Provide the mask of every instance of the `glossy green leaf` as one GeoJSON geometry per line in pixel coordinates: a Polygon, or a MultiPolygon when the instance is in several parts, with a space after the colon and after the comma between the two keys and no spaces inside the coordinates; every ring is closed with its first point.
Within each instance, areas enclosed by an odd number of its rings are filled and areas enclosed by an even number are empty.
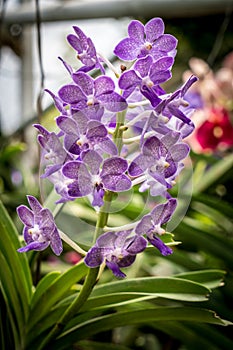
{"type": "Polygon", "coordinates": [[[163,307],[161,308],[151,307],[148,309],[144,308],[144,309],[133,311],[120,312],[109,315],[105,315],[92,319],[69,329],[48,346],[50,350],[59,350],[66,349],[79,340],[91,338],[92,335],[118,327],[122,327],[127,325],[140,324],[142,325],[153,322],[172,321],[183,321],[207,323],[221,325],[227,325],[227,323],[216,316],[214,312],[207,310],[198,308],[186,307],[163,307]]]}
{"type": "Polygon", "coordinates": [[[159,297],[170,299],[188,301],[202,301],[207,300],[207,297],[210,291],[209,289],[199,284],[192,281],[170,277],[146,277],[142,278],[127,279],[113,282],[96,286],[96,287],[91,296],[92,297],[107,295],[111,294],[124,293],[128,292],[131,293],[140,293],[143,295],[153,295],[159,297]]]}
{"type": "Polygon", "coordinates": [[[211,289],[219,287],[224,285],[224,279],[226,272],[221,270],[214,270],[208,269],[210,270],[205,270],[189,272],[181,273],[174,276],[180,278],[190,280],[201,284],[211,289]]]}
{"type": "Polygon", "coordinates": [[[25,255],[17,252],[17,250],[20,246],[20,244],[17,231],[2,203],[0,202],[0,263],[1,267],[0,272],[1,287],[5,302],[8,308],[9,316],[13,333],[15,337],[15,344],[17,348],[17,342],[23,342],[23,334],[24,330],[22,326],[25,324],[29,313],[29,306],[32,293],[32,282],[28,262],[25,255]]]}
{"type": "MultiPolygon", "coordinates": [[[[33,299],[32,303],[33,307],[30,314],[28,325],[28,330],[30,331],[40,319],[44,317],[48,313],[52,306],[59,302],[69,291],[71,287],[86,275],[88,267],[82,262],[74,266],[58,277],[54,281],[51,277],[51,284],[47,286],[47,288],[42,291],[40,285],[39,296],[38,298],[35,291],[35,303],[33,299]]],[[[47,281],[43,282],[46,284],[47,281]]]]}

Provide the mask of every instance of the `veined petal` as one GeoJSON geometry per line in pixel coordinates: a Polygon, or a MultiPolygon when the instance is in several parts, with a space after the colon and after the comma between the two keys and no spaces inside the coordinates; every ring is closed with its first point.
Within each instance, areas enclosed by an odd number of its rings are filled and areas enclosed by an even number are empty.
{"type": "Polygon", "coordinates": [[[64,132],[68,134],[72,134],[78,136],[79,134],[77,129],[77,125],[76,122],[69,117],[64,116],[60,116],[56,118],[56,122],[59,128],[64,132]]]}
{"type": "MultiPolygon", "coordinates": [[[[116,277],[121,278],[125,278],[126,276],[120,269],[117,263],[115,262],[106,260],[106,265],[113,273],[116,277]]],[[[131,265],[133,262],[133,261],[129,264],[131,265]]],[[[135,259],[136,258],[132,259],[135,260],[135,259]]]]}
{"type": "Polygon", "coordinates": [[[140,59],[136,62],[134,67],[136,71],[140,73],[141,77],[143,78],[147,76],[148,76],[149,71],[153,62],[153,58],[150,56],[146,56],[148,57],[142,58],[140,59]]]}
{"type": "Polygon", "coordinates": [[[68,162],[63,166],[62,171],[65,176],[71,179],[78,179],[80,175],[81,176],[87,179],[87,181],[91,181],[91,177],[86,166],[83,162],[79,161],[71,161],[69,162],[68,162]]]}
{"type": "Polygon", "coordinates": [[[148,215],[144,215],[140,221],[137,225],[135,229],[135,233],[141,235],[142,235],[146,234],[152,230],[152,218],[150,214],[146,214],[148,215]]]}
{"type": "Polygon", "coordinates": [[[144,30],[144,26],[140,21],[136,20],[132,20],[129,25],[128,27],[128,31],[129,37],[135,41],[139,45],[144,43],[144,38],[145,34],[144,30]]]}
{"type": "Polygon", "coordinates": [[[49,246],[49,242],[47,242],[49,241],[41,242],[34,241],[30,243],[24,247],[19,248],[17,251],[23,253],[21,252],[26,252],[30,251],[30,250],[41,251],[45,249],[49,246]]]}
{"type": "Polygon", "coordinates": [[[28,195],[27,194],[27,199],[29,204],[31,208],[35,214],[39,214],[40,212],[43,208],[39,202],[34,196],[28,195]]]}
{"type": "Polygon", "coordinates": [[[169,200],[164,204],[160,204],[156,206],[155,207],[152,211],[151,214],[151,216],[155,225],[159,224],[162,225],[168,222],[176,209],[177,203],[176,199],[173,198],[169,200]]]}
{"type": "Polygon", "coordinates": [[[178,143],[173,146],[171,150],[171,155],[174,161],[174,162],[178,162],[182,160],[188,156],[190,149],[190,148],[187,144],[183,143],[178,143]]]}
{"type": "Polygon", "coordinates": [[[101,178],[102,177],[106,175],[111,175],[111,174],[115,175],[119,175],[125,172],[128,168],[128,163],[125,159],[115,156],[117,157],[112,157],[104,161],[102,170],[101,174],[101,178]]]}
{"type": "Polygon", "coordinates": [[[90,120],[87,126],[87,133],[86,135],[88,139],[94,139],[98,140],[107,136],[108,133],[106,128],[101,122],[94,120],[90,120]]]}
{"type": "Polygon", "coordinates": [[[103,159],[97,152],[93,150],[90,150],[86,152],[83,152],[82,157],[83,162],[87,165],[92,175],[97,175],[100,171],[100,167],[103,161],[103,159]]]}
{"type": "Polygon", "coordinates": [[[169,34],[163,34],[156,40],[153,46],[153,48],[154,52],[156,48],[157,51],[158,49],[163,52],[169,52],[175,49],[177,45],[177,39],[173,36],[169,34]]]}
{"type": "Polygon", "coordinates": [[[104,259],[104,255],[103,254],[105,250],[104,249],[93,246],[88,252],[84,259],[85,264],[88,266],[93,268],[101,265],[104,259]]]}
{"type": "Polygon", "coordinates": [[[122,96],[115,92],[113,92],[109,93],[103,94],[98,97],[99,101],[100,102],[101,102],[108,111],[115,112],[119,112],[125,110],[127,107],[127,103],[125,99],[122,96]]]}
{"type": "Polygon", "coordinates": [[[69,34],[67,37],[67,40],[72,47],[79,53],[81,53],[83,51],[82,44],[80,40],[77,36],[73,34],[69,34]]]}
{"type": "Polygon", "coordinates": [[[94,82],[93,78],[92,78],[87,74],[83,72],[77,72],[72,75],[73,81],[81,88],[85,95],[92,95],[94,91],[94,82]]]}
{"type": "Polygon", "coordinates": [[[146,40],[152,43],[159,37],[164,33],[164,23],[162,19],[160,18],[154,18],[145,24],[145,26],[146,40]]]}
{"type": "Polygon", "coordinates": [[[131,38],[125,38],[118,43],[114,50],[114,54],[121,59],[127,61],[131,61],[135,59],[138,55],[140,52],[140,48],[138,44],[138,42],[131,38]]]}
{"type": "Polygon", "coordinates": [[[140,85],[141,81],[141,77],[140,79],[134,70],[130,70],[125,72],[124,72],[119,79],[118,84],[120,88],[121,89],[126,90],[136,86],[140,85]]]}
{"type": "Polygon", "coordinates": [[[94,83],[95,95],[97,97],[103,94],[112,92],[113,90],[114,92],[115,86],[114,82],[110,77],[106,76],[99,76],[99,77],[95,79],[94,83]]]}
{"type": "Polygon", "coordinates": [[[58,92],[59,97],[65,102],[70,104],[74,104],[87,99],[86,98],[86,97],[82,91],[78,86],[70,84],[66,85],[64,85],[58,92]]]}
{"type": "Polygon", "coordinates": [[[145,238],[139,235],[135,235],[134,237],[130,238],[128,242],[125,242],[129,244],[128,245],[126,249],[127,252],[132,255],[135,255],[144,251],[147,245],[147,242],[145,238]]]}
{"type": "Polygon", "coordinates": [[[51,248],[56,255],[60,255],[63,249],[62,242],[59,234],[57,228],[55,228],[50,238],[50,244],[51,248]]]}
{"type": "Polygon", "coordinates": [[[20,205],[17,209],[17,213],[19,217],[23,224],[29,227],[33,227],[34,225],[34,215],[32,211],[27,207],[24,205],[20,205]]]}
{"type": "Polygon", "coordinates": [[[160,157],[160,153],[161,141],[155,136],[153,136],[149,138],[144,142],[142,150],[143,154],[143,155],[148,156],[152,156],[157,159],[161,158],[160,157]]]}
{"type": "Polygon", "coordinates": [[[123,175],[106,175],[103,177],[102,178],[102,182],[105,188],[106,189],[115,192],[119,192],[126,191],[130,189],[132,185],[131,181],[126,175],[122,174],[123,175]]]}
{"type": "Polygon", "coordinates": [[[135,158],[131,163],[129,166],[128,171],[129,175],[135,177],[133,176],[138,176],[142,175],[151,164],[150,159],[147,159],[149,158],[145,156],[141,154],[135,158]]]}

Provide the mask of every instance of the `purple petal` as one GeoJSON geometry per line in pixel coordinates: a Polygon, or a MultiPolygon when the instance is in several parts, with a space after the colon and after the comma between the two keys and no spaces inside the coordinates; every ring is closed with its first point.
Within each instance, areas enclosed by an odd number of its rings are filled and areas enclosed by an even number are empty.
{"type": "Polygon", "coordinates": [[[24,247],[18,249],[17,251],[22,253],[23,252],[27,252],[31,250],[40,251],[44,250],[49,246],[49,242],[48,241],[46,242],[38,242],[34,241],[30,243],[24,247]]]}
{"type": "Polygon", "coordinates": [[[106,176],[102,177],[102,181],[106,189],[115,192],[119,192],[126,191],[130,189],[132,185],[131,181],[126,175],[122,174],[123,175],[104,175],[106,176]]]}
{"type": "Polygon", "coordinates": [[[164,71],[165,71],[171,68],[174,62],[174,59],[171,57],[162,57],[152,64],[151,69],[151,71],[155,72],[164,71]]]}
{"type": "Polygon", "coordinates": [[[144,26],[140,21],[136,20],[132,20],[129,25],[128,27],[128,31],[129,37],[135,41],[138,45],[142,45],[144,42],[144,26]]]}
{"type": "Polygon", "coordinates": [[[162,255],[165,256],[172,254],[173,252],[171,248],[164,244],[162,240],[154,235],[153,234],[153,238],[149,238],[148,236],[148,241],[159,250],[162,255]]]}
{"type": "Polygon", "coordinates": [[[88,139],[98,139],[96,140],[106,137],[108,133],[106,128],[105,127],[101,122],[93,120],[91,120],[90,122],[89,120],[88,127],[87,125],[88,130],[86,135],[88,139]]]}
{"type": "Polygon", "coordinates": [[[32,211],[27,207],[24,205],[20,205],[17,209],[17,213],[19,217],[23,224],[29,227],[33,227],[34,225],[34,215],[32,211]]]}
{"type": "Polygon", "coordinates": [[[99,186],[98,188],[98,186],[94,188],[93,194],[93,198],[92,205],[95,206],[101,207],[104,203],[103,198],[105,193],[104,189],[99,186]]]}
{"type": "Polygon", "coordinates": [[[158,224],[162,225],[167,222],[169,221],[175,210],[177,205],[177,203],[176,199],[170,199],[167,203],[158,205],[152,210],[151,215],[156,226],[158,224]]]}
{"type": "Polygon", "coordinates": [[[174,161],[174,162],[178,162],[182,160],[188,156],[190,149],[190,148],[187,144],[183,143],[180,143],[173,146],[171,151],[171,155],[174,161]]]}
{"type": "Polygon", "coordinates": [[[141,235],[147,234],[147,233],[151,232],[152,228],[153,228],[152,219],[151,215],[149,214],[144,216],[143,216],[141,220],[137,225],[135,229],[135,233],[141,235]]]}
{"type": "Polygon", "coordinates": [[[169,34],[163,34],[165,35],[161,35],[155,42],[153,46],[153,50],[158,50],[158,49],[163,52],[169,52],[175,49],[177,45],[177,39],[173,36],[169,34]]]}
{"type": "Polygon", "coordinates": [[[76,34],[82,43],[85,43],[87,39],[87,37],[81,29],[77,26],[73,26],[73,28],[76,34]]]}
{"type": "Polygon", "coordinates": [[[61,253],[63,249],[62,244],[62,242],[59,234],[57,229],[55,227],[55,229],[52,234],[50,238],[50,244],[51,248],[55,254],[59,256],[61,253]]]}
{"type": "Polygon", "coordinates": [[[62,87],[58,92],[59,97],[65,102],[70,104],[74,104],[84,100],[86,100],[86,98],[82,91],[78,86],[69,84],[62,87]]]}
{"type": "Polygon", "coordinates": [[[155,159],[159,159],[160,157],[160,149],[162,145],[161,141],[155,136],[151,136],[153,137],[148,138],[145,142],[142,149],[143,153],[143,155],[151,157],[152,155],[155,159]]]}
{"type": "Polygon", "coordinates": [[[56,122],[59,128],[64,132],[68,134],[79,135],[77,128],[77,126],[76,122],[69,117],[62,116],[58,116],[60,117],[56,118],[56,122]]]}
{"type": "Polygon", "coordinates": [[[128,168],[128,163],[125,159],[118,157],[112,157],[110,158],[105,160],[103,164],[102,173],[101,171],[101,176],[109,175],[113,174],[114,175],[119,175],[125,172],[128,168]]]}
{"type": "Polygon", "coordinates": [[[72,47],[79,53],[81,53],[83,50],[82,45],[80,41],[80,39],[78,39],[74,34],[70,34],[67,36],[67,40],[72,47]]]}
{"type": "Polygon", "coordinates": [[[130,70],[125,72],[124,72],[119,79],[118,84],[120,88],[121,89],[125,90],[129,89],[133,87],[135,88],[136,86],[140,85],[141,81],[141,77],[140,79],[134,70],[130,70]]]}
{"type": "Polygon", "coordinates": [[[72,116],[72,118],[76,123],[76,127],[78,128],[79,132],[79,134],[85,134],[86,132],[89,119],[87,116],[87,115],[80,111],[77,111],[79,112],[75,112],[72,116]]]}
{"type": "Polygon", "coordinates": [[[108,138],[106,138],[102,140],[98,143],[99,148],[104,152],[105,152],[111,155],[116,155],[118,154],[118,150],[115,144],[111,139],[107,137],[108,138]]]}
{"type": "Polygon", "coordinates": [[[134,237],[129,239],[129,243],[126,249],[129,254],[134,255],[135,255],[145,250],[146,246],[147,246],[147,242],[145,238],[141,236],[135,235],[134,237]]]}
{"type": "Polygon", "coordinates": [[[86,166],[83,162],[77,161],[71,161],[69,162],[68,162],[64,165],[62,170],[64,175],[69,178],[72,179],[79,179],[77,178],[81,175],[84,179],[85,177],[89,182],[91,181],[91,177],[88,171],[86,166]]]}
{"type": "Polygon", "coordinates": [[[105,76],[101,76],[97,78],[96,78],[94,82],[95,96],[97,97],[103,94],[113,92],[115,88],[115,85],[113,81],[110,77],[105,76]]]}
{"type": "Polygon", "coordinates": [[[34,196],[28,195],[27,194],[27,199],[29,204],[31,208],[35,214],[39,214],[40,212],[43,208],[39,202],[34,196]]]}
{"type": "Polygon", "coordinates": [[[88,252],[84,259],[85,264],[90,267],[93,268],[101,265],[104,259],[103,253],[103,249],[93,246],[88,252]]]}
{"type": "Polygon", "coordinates": [[[100,170],[100,167],[103,161],[103,159],[97,152],[93,150],[90,150],[82,154],[82,158],[83,162],[87,165],[89,169],[91,174],[94,175],[98,174],[100,170]]]}
{"type": "Polygon", "coordinates": [[[114,54],[121,59],[127,61],[131,61],[135,59],[138,55],[140,51],[140,49],[138,45],[138,42],[130,38],[126,38],[121,41],[118,44],[115,48],[114,50],[114,54]]]}
{"type": "Polygon", "coordinates": [[[119,112],[125,110],[127,107],[127,103],[123,97],[117,93],[115,92],[114,92],[107,94],[101,94],[103,95],[99,96],[99,100],[104,106],[108,111],[115,112],[119,112]]]}
{"type": "Polygon", "coordinates": [[[136,71],[138,71],[140,74],[142,78],[143,78],[147,76],[153,62],[153,58],[151,56],[147,56],[147,57],[140,59],[136,62],[134,67],[136,71]]]}
{"type": "MultiPolygon", "coordinates": [[[[110,269],[117,278],[125,278],[126,276],[119,268],[118,264],[114,262],[110,261],[107,260],[106,262],[106,266],[110,269]]],[[[132,261],[131,263],[130,261],[130,265],[134,262],[132,261]]],[[[136,258],[132,259],[135,260],[135,259],[136,258]]]]}
{"type": "Polygon", "coordinates": [[[159,37],[164,33],[164,23],[162,19],[160,18],[154,18],[147,22],[145,26],[146,40],[152,43],[159,37]]]}
{"type": "Polygon", "coordinates": [[[151,158],[149,159],[143,155],[139,155],[132,161],[129,167],[128,172],[130,176],[138,176],[142,175],[147,168],[151,165],[151,161],[150,163],[151,158]]]}
{"type": "Polygon", "coordinates": [[[81,88],[85,95],[92,95],[93,93],[94,86],[94,82],[93,78],[92,78],[87,74],[83,72],[77,72],[72,75],[73,81],[81,88]]]}

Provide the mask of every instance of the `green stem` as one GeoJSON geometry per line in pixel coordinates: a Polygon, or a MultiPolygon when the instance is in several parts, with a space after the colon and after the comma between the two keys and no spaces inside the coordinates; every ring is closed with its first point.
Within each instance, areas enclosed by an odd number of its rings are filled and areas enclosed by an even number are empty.
{"type": "Polygon", "coordinates": [[[113,136],[113,140],[116,145],[118,149],[118,153],[120,154],[123,144],[122,137],[123,139],[123,133],[124,131],[122,127],[124,126],[125,117],[126,113],[126,110],[119,112],[117,114],[116,127],[113,136]]]}

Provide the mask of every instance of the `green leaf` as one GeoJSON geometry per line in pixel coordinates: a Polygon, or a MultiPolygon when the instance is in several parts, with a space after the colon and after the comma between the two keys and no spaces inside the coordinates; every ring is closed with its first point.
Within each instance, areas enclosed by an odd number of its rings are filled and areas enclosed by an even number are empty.
{"type": "Polygon", "coordinates": [[[194,194],[198,193],[203,192],[222,177],[229,170],[233,167],[233,154],[231,153],[220,160],[215,164],[210,167],[201,177],[199,172],[198,175],[199,181],[195,183],[193,190],[194,190],[194,194]]]}
{"type": "Polygon", "coordinates": [[[38,321],[50,312],[51,307],[60,301],[69,291],[71,287],[86,275],[88,267],[82,262],[74,266],[61,275],[54,279],[50,276],[47,280],[40,282],[48,287],[42,291],[40,284],[39,287],[39,291],[34,294],[35,296],[32,301],[32,307],[28,323],[28,331],[30,332],[35,326],[38,321]]]}
{"type": "Polygon", "coordinates": [[[144,278],[125,279],[125,280],[113,282],[96,286],[92,294],[90,299],[97,296],[102,296],[111,294],[124,293],[138,293],[142,295],[154,295],[155,297],[168,298],[166,299],[189,301],[205,301],[210,291],[208,288],[192,281],[170,277],[142,277],[144,278]]]}
{"type": "Polygon", "coordinates": [[[18,347],[17,341],[23,342],[24,340],[23,336],[24,328],[22,327],[26,322],[29,312],[29,306],[32,293],[32,281],[29,266],[25,254],[18,253],[16,250],[20,247],[20,244],[17,231],[6,210],[0,201],[0,261],[1,266],[0,273],[1,287],[5,302],[8,308],[9,318],[11,321],[11,325],[15,338],[15,346],[18,347]],[[20,334],[20,340],[16,335],[16,328],[20,334]]]}
{"type": "Polygon", "coordinates": [[[220,319],[214,312],[207,310],[198,308],[186,307],[163,307],[161,308],[151,307],[148,309],[144,309],[133,311],[120,312],[109,315],[106,315],[91,319],[68,330],[60,336],[54,342],[50,344],[49,350],[59,350],[66,349],[77,341],[90,338],[92,335],[118,327],[122,327],[128,325],[141,324],[141,325],[153,322],[172,321],[183,321],[207,323],[221,325],[227,325],[228,323],[220,319]]]}
{"type": "Polygon", "coordinates": [[[77,348],[78,348],[81,350],[129,350],[131,349],[123,345],[110,343],[104,342],[99,342],[84,340],[85,341],[81,341],[77,344],[77,348]]]}
{"type": "Polygon", "coordinates": [[[189,272],[181,273],[174,276],[180,278],[190,280],[201,284],[211,289],[219,287],[224,285],[223,279],[224,279],[226,272],[221,270],[216,270],[208,269],[210,270],[205,270],[189,272]]]}

